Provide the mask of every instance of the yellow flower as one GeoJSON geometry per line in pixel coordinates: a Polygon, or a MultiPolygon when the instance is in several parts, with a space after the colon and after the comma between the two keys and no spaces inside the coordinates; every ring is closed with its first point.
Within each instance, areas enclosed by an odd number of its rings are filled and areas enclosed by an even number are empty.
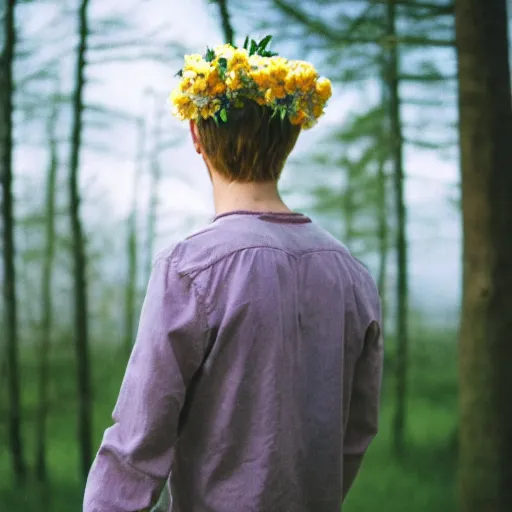
{"type": "Polygon", "coordinates": [[[232,57],[228,62],[228,67],[232,70],[239,71],[243,70],[247,72],[250,68],[248,51],[244,49],[236,49],[232,57]]]}
{"type": "Polygon", "coordinates": [[[268,89],[265,93],[265,99],[267,103],[268,104],[272,104],[275,100],[276,98],[272,89],[268,89]]]}
{"type": "Polygon", "coordinates": [[[306,119],[306,114],[303,110],[299,110],[296,114],[290,117],[290,121],[292,125],[301,125],[306,119]]]}
{"type": "Polygon", "coordinates": [[[285,70],[285,72],[287,72],[289,65],[288,66],[289,61],[286,59],[282,57],[276,56],[274,56],[269,58],[269,66],[272,68],[285,70]]]}
{"type": "Polygon", "coordinates": [[[236,91],[243,88],[243,83],[241,74],[236,72],[237,71],[231,71],[228,75],[226,81],[226,86],[232,91],[236,91]]]}
{"type": "Polygon", "coordinates": [[[194,56],[186,56],[190,58],[185,58],[185,65],[183,69],[183,75],[184,77],[188,76],[186,72],[192,72],[197,75],[201,75],[206,76],[210,73],[213,67],[212,67],[211,63],[207,62],[201,58],[197,60],[197,56],[193,55],[194,56]]]}
{"type": "Polygon", "coordinates": [[[314,87],[315,81],[318,77],[318,74],[313,66],[309,63],[302,61],[292,61],[289,66],[289,70],[286,87],[290,94],[294,91],[299,92],[302,94],[308,94],[313,87],[314,87]]]}
{"type": "Polygon", "coordinates": [[[177,116],[181,120],[189,119],[193,119],[197,117],[197,106],[193,102],[187,95],[182,93],[178,90],[174,90],[171,94],[170,100],[173,106],[173,114],[177,116]]]}
{"type": "Polygon", "coordinates": [[[284,85],[278,84],[274,85],[272,88],[272,92],[274,96],[278,99],[283,99],[285,98],[287,94],[284,85]]]}
{"type": "Polygon", "coordinates": [[[263,57],[259,55],[251,55],[249,58],[249,64],[252,69],[256,69],[264,67],[268,64],[268,60],[263,57]]]}
{"type": "Polygon", "coordinates": [[[271,77],[272,82],[277,83],[283,83],[283,86],[288,73],[288,69],[285,64],[279,63],[272,63],[271,61],[269,68],[269,73],[271,77]]]}
{"type": "Polygon", "coordinates": [[[203,119],[207,119],[214,116],[220,109],[220,105],[221,107],[220,101],[216,100],[214,101],[208,105],[200,109],[200,114],[203,119]]]}
{"type": "Polygon", "coordinates": [[[203,60],[203,57],[199,54],[188,54],[190,55],[185,55],[184,59],[185,61],[185,68],[190,68],[192,67],[203,60]]]}
{"type": "Polygon", "coordinates": [[[270,87],[270,76],[269,71],[266,67],[262,69],[258,69],[250,72],[250,76],[254,82],[255,82],[259,89],[265,90],[270,87]]]}
{"type": "Polygon", "coordinates": [[[206,119],[216,115],[221,107],[221,97],[226,95],[232,107],[242,106],[244,98],[254,101],[259,105],[276,109],[281,100],[287,99],[284,113],[288,115],[293,124],[306,128],[313,126],[318,118],[323,114],[325,104],[332,94],[332,86],[328,79],[319,77],[317,71],[310,63],[303,61],[290,61],[279,56],[265,57],[258,55],[249,55],[247,50],[229,45],[215,46],[213,62],[208,62],[199,53],[185,56],[182,79],[170,97],[174,114],[181,119],[196,119],[200,117],[206,119]],[[221,70],[219,66],[219,59],[226,59],[225,68],[221,70]]]}
{"type": "Polygon", "coordinates": [[[194,82],[191,90],[192,94],[200,95],[201,94],[205,92],[208,86],[207,80],[204,78],[198,77],[194,82]]]}
{"type": "Polygon", "coordinates": [[[197,77],[197,73],[196,72],[189,69],[183,72],[183,79],[186,80],[193,80],[197,77]]]}
{"type": "Polygon", "coordinates": [[[207,77],[207,83],[208,87],[207,94],[210,96],[217,96],[222,94],[225,92],[227,87],[225,82],[221,78],[218,69],[214,69],[207,77]]]}
{"type": "Polygon", "coordinates": [[[323,106],[320,104],[315,104],[313,108],[313,116],[317,119],[323,115],[323,106]]]}
{"type": "Polygon", "coordinates": [[[179,90],[175,89],[176,90],[173,90],[170,96],[170,99],[173,105],[179,106],[191,100],[186,95],[181,93],[179,90]]]}
{"type": "Polygon", "coordinates": [[[234,47],[229,44],[225,44],[223,45],[219,45],[214,48],[215,53],[218,59],[220,57],[228,59],[229,60],[232,58],[236,51],[234,47]]]}
{"type": "Polygon", "coordinates": [[[297,78],[295,74],[291,73],[289,73],[286,78],[285,83],[285,90],[287,94],[292,94],[296,92],[298,87],[297,84],[297,78]]]}
{"type": "Polygon", "coordinates": [[[320,101],[324,103],[331,97],[332,93],[332,86],[330,81],[326,78],[320,78],[316,83],[315,91],[320,101]]]}

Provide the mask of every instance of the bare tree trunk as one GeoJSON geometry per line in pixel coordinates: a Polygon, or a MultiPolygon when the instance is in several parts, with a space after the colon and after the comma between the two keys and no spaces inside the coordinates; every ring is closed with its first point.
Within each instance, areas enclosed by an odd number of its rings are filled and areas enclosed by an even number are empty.
{"type": "Polygon", "coordinates": [[[404,448],[406,432],[407,400],[408,331],[408,298],[407,245],[406,231],[407,227],[406,208],[404,194],[403,143],[399,86],[399,54],[396,42],[396,9],[395,0],[388,0],[387,9],[387,35],[389,42],[389,49],[386,81],[388,87],[390,114],[391,154],[393,167],[395,206],[397,226],[396,239],[397,263],[397,287],[396,338],[397,343],[396,364],[396,408],[393,423],[393,436],[395,452],[400,456],[404,448]]]}
{"type": "MultiPolygon", "coordinates": [[[[387,165],[389,161],[389,156],[390,148],[388,135],[389,131],[389,122],[390,116],[384,115],[380,124],[376,142],[379,148],[377,167],[378,207],[379,214],[377,231],[379,244],[379,265],[377,283],[382,302],[382,330],[387,319],[388,281],[388,264],[390,240],[390,230],[388,220],[389,196],[389,181],[387,173],[387,165]]],[[[382,56],[381,73],[382,86],[381,91],[381,102],[383,110],[389,103],[389,87],[387,87],[386,52],[383,52],[382,56]]]]}
{"type": "Polygon", "coordinates": [[[58,165],[58,147],[56,130],[58,113],[58,96],[55,97],[48,123],[50,158],[48,170],[46,189],[46,210],[45,214],[46,228],[46,245],[44,258],[42,282],[42,319],[40,335],[39,367],[38,406],[36,426],[36,476],[39,482],[44,483],[48,481],[47,461],[46,432],[48,409],[48,383],[53,317],[52,287],[55,249],[55,207],[56,181],[58,165]]]}
{"type": "Polygon", "coordinates": [[[147,267],[147,280],[149,280],[154,254],[154,244],[156,236],[156,229],[158,213],[158,195],[161,179],[161,170],[160,166],[159,155],[161,148],[161,125],[163,112],[157,106],[155,114],[153,133],[151,164],[151,174],[150,201],[148,215],[148,226],[147,257],[146,261],[147,267]]]}
{"type": "Polygon", "coordinates": [[[3,290],[4,298],[5,330],[7,361],[9,407],[9,440],[13,471],[17,484],[23,484],[26,477],[26,465],[24,457],[23,442],[21,431],[22,420],[18,346],[19,338],[17,310],[13,198],[13,99],[14,93],[13,70],[15,39],[14,0],[7,0],[4,4],[4,17],[3,21],[4,37],[3,47],[0,58],[0,171],[3,195],[2,200],[3,240],[3,269],[4,281],[3,290]]]}
{"type": "Polygon", "coordinates": [[[227,0],[215,0],[219,8],[222,25],[225,42],[229,44],[234,45],[234,30],[231,22],[231,18],[229,12],[227,4],[227,0]]]}
{"type": "Polygon", "coordinates": [[[128,221],[128,241],[127,245],[128,253],[128,264],[126,282],[125,326],[125,350],[128,355],[132,351],[136,319],[135,314],[137,294],[138,247],[137,236],[137,224],[138,200],[140,180],[143,171],[145,147],[145,121],[142,119],[138,119],[138,143],[139,145],[136,160],[136,164],[134,184],[131,212],[128,221]]]}
{"type": "Polygon", "coordinates": [[[506,0],[483,2],[479,0],[456,0],[456,35],[458,55],[461,160],[462,174],[463,242],[463,302],[461,322],[460,347],[459,510],[463,512],[510,512],[512,508],[512,365],[512,211],[510,195],[512,191],[512,113],[506,0]]]}
{"type": "Polygon", "coordinates": [[[86,480],[92,461],[92,418],[89,353],[86,265],[85,243],[80,215],[80,199],[78,175],[82,133],[83,93],[85,81],[86,56],[88,32],[88,23],[87,18],[88,0],[82,0],[79,10],[79,41],[77,53],[75,85],[72,102],[73,112],[71,145],[69,190],[70,196],[70,214],[72,235],[74,268],[75,334],[75,344],[77,363],[78,406],[78,438],[80,453],[80,469],[82,477],[86,480]]]}
{"type": "MultiPolygon", "coordinates": [[[[387,214],[388,212],[388,181],[386,173],[386,156],[383,151],[379,156],[377,175],[378,197],[379,202],[378,207],[379,212],[378,225],[379,257],[379,265],[377,281],[379,291],[382,301],[382,322],[384,323],[387,317],[387,276],[389,245],[389,231],[387,214]]],[[[382,136],[378,142],[381,147],[386,142],[382,136]]]]}

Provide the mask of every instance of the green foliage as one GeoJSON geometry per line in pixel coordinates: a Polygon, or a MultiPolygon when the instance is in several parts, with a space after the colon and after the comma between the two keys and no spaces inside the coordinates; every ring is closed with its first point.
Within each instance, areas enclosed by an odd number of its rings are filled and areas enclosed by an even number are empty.
{"type": "Polygon", "coordinates": [[[213,49],[207,48],[204,59],[205,57],[206,62],[212,62],[215,60],[216,56],[215,52],[213,49]]]}
{"type": "MultiPolygon", "coordinates": [[[[369,451],[360,476],[350,494],[344,512],[364,512],[377,509],[381,512],[426,512],[431,510],[454,511],[455,477],[454,452],[452,437],[456,427],[456,346],[454,333],[428,331],[419,327],[413,331],[422,335],[415,337],[411,358],[412,397],[410,414],[411,422],[410,450],[400,463],[390,455],[390,438],[389,419],[392,411],[391,380],[385,380],[380,433],[369,451]]],[[[23,493],[11,485],[8,456],[0,457],[0,501],[2,508],[11,512],[65,512],[81,509],[83,488],[78,479],[78,459],[75,436],[75,365],[72,346],[67,343],[70,333],[62,333],[61,341],[52,349],[49,439],[49,463],[51,486],[43,489],[32,482],[23,493]]],[[[103,344],[93,350],[94,429],[95,447],[99,446],[104,429],[111,425],[111,416],[127,360],[119,356],[118,347],[107,347],[103,344]]],[[[37,404],[37,382],[35,378],[37,365],[37,352],[28,349],[23,352],[22,369],[24,377],[23,400],[27,453],[33,454],[35,414],[37,404]]],[[[6,424],[0,420],[0,443],[6,442],[6,424]]],[[[0,399],[0,410],[4,411],[5,401],[0,399]]],[[[0,444],[0,453],[7,453],[0,444]]],[[[388,346],[392,346],[394,340],[388,340],[388,346]]]]}
{"type": "MultiPolygon", "coordinates": [[[[278,55],[278,54],[268,50],[268,47],[272,40],[272,36],[268,35],[258,42],[256,40],[250,39],[248,35],[245,40],[243,48],[249,51],[249,55],[259,55],[263,57],[270,57],[278,55]]],[[[225,79],[228,64],[226,58],[220,58],[218,61],[218,67],[221,79],[225,79]]],[[[216,54],[214,49],[207,47],[204,57],[206,62],[213,62],[216,58],[216,54]]],[[[180,69],[175,76],[182,77],[183,75],[183,69],[180,69]]]]}
{"type": "Polygon", "coordinates": [[[228,63],[226,58],[220,58],[218,62],[218,68],[220,76],[221,79],[224,80],[226,76],[228,63]]]}
{"type": "Polygon", "coordinates": [[[259,55],[263,57],[270,57],[278,55],[272,52],[267,49],[272,40],[272,35],[268,35],[259,42],[253,39],[250,39],[248,35],[244,42],[243,48],[249,51],[249,55],[259,55]]]}

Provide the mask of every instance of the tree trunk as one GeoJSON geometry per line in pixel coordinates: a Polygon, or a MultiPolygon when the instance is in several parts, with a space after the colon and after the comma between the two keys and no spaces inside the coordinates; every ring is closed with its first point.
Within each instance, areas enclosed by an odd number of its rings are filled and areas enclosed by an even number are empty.
{"type": "MultiPolygon", "coordinates": [[[[379,155],[377,166],[378,206],[378,226],[379,264],[377,282],[382,304],[382,323],[384,324],[387,316],[387,274],[389,246],[388,207],[388,183],[386,172],[386,153],[382,150],[379,155]]],[[[382,149],[386,143],[386,139],[383,133],[377,142],[382,149]]],[[[384,329],[384,325],[380,326],[384,329]]]]}
{"type": "MultiPolygon", "coordinates": [[[[379,149],[378,154],[377,167],[378,225],[377,229],[379,258],[377,283],[382,303],[382,325],[381,327],[384,331],[384,324],[387,318],[387,307],[388,265],[390,235],[390,231],[388,222],[389,188],[387,170],[386,170],[389,159],[390,148],[388,135],[389,131],[389,116],[384,115],[381,122],[378,127],[378,131],[375,143],[379,149]]],[[[387,83],[387,71],[386,69],[387,55],[384,51],[381,56],[381,78],[382,82],[381,93],[381,104],[384,112],[389,103],[389,94],[387,83]]]]}
{"type": "Polygon", "coordinates": [[[14,93],[13,70],[15,39],[15,23],[14,18],[15,0],[7,0],[4,4],[4,44],[0,58],[0,171],[3,195],[2,201],[3,241],[3,267],[4,283],[3,287],[5,324],[6,356],[8,375],[9,415],[8,419],[10,451],[12,460],[13,472],[17,483],[21,484],[25,481],[26,473],[26,467],[21,430],[21,408],[20,376],[18,346],[19,339],[17,309],[14,229],[13,194],[13,100],[14,93]]]}
{"type": "Polygon", "coordinates": [[[75,85],[72,102],[73,113],[70,164],[69,192],[70,196],[70,215],[72,235],[72,245],[74,265],[74,297],[75,315],[74,324],[77,367],[78,405],[78,438],[80,454],[80,470],[82,477],[86,480],[92,461],[92,420],[88,328],[88,316],[85,243],[80,215],[80,200],[78,175],[82,133],[83,93],[85,81],[86,54],[88,33],[88,23],[87,18],[88,0],[82,0],[79,10],[79,41],[77,53],[75,85]]]}
{"type": "Polygon", "coordinates": [[[463,512],[509,512],[512,508],[512,375],[512,212],[510,195],[512,191],[512,116],[506,0],[483,2],[479,0],[456,0],[456,35],[458,55],[463,224],[463,299],[460,340],[460,367],[459,510],[463,512]]]}
{"type": "Polygon", "coordinates": [[[42,318],[40,336],[40,350],[38,362],[39,366],[38,407],[36,425],[36,477],[39,482],[46,483],[48,478],[47,471],[46,429],[48,410],[48,382],[53,316],[52,289],[55,249],[55,205],[56,183],[58,164],[58,146],[56,132],[58,109],[58,98],[55,98],[48,124],[50,158],[48,170],[46,189],[46,210],[45,214],[46,228],[46,243],[43,267],[42,286],[42,318]]]}
{"type": "Polygon", "coordinates": [[[397,229],[396,233],[397,275],[397,284],[396,337],[397,347],[396,360],[396,408],[393,423],[393,436],[395,452],[399,455],[403,454],[406,432],[407,397],[408,332],[408,290],[406,229],[407,225],[404,191],[403,148],[399,86],[399,56],[396,41],[396,9],[395,0],[388,0],[386,21],[387,27],[387,37],[389,42],[387,74],[386,79],[389,97],[391,148],[391,157],[393,164],[394,192],[397,229]]]}
{"type": "Polygon", "coordinates": [[[231,19],[228,8],[227,4],[227,0],[214,0],[218,5],[220,13],[221,18],[222,26],[225,42],[229,44],[234,45],[234,31],[232,26],[231,19]]]}
{"type": "Polygon", "coordinates": [[[138,202],[140,179],[143,171],[145,144],[145,123],[143,119],[138,120],[138,147],[132,202],[131,212],[128,221],[128,241],[127,245],[128,255],[128,262],[126,282],[125,326],[125,351],[128,356],[131,351],[133,344],[135,325],[135,318],[136,300],[138,296],[137,291],[138,249],[137,236],[137,224],[138,202]]]}

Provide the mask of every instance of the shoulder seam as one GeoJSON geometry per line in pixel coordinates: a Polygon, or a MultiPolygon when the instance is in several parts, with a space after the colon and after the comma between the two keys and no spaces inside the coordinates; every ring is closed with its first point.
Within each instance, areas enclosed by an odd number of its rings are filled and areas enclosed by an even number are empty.
{"type": "Polygon", "coordinates": [[[185,275],[198,274],[212,267],[226,258],[242,251],[256,249],[266,249],[284,253],[294,258],[299,258],[303,256],[315,253],[329,252],[342,253],[342,251],[338,249],[315,249],[304,251],[300,253],[293,253],[277,247],[259,244],[261,245],[257,245],[247,246],[231,250],[204,265],[199,265],[187,270],[180,271],[185,275]]]}

